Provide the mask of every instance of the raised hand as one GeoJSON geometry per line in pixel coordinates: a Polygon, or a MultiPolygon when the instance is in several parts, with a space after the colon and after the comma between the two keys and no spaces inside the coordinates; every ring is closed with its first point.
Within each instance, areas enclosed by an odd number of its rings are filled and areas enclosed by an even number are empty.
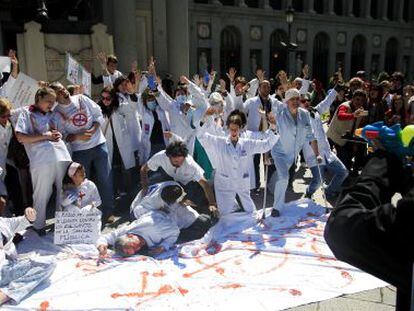
{"type": "Polygon", "coordinates": [[[104,64],[106,68],[107,61],[107,57],[105,53],[103,52],[99,52],[96,57],[97,57],[97,58],[100,62],[103,67],[104,64]]]}
{"type": "Polygon", "coordinates": [[[231,80],[229,81],[234,82],[234,80],[236,76],[237,71],[236,71],[234,67],[231,67],[226,75],[227,75],[227,77],[231,80]]]}
{"type": "Polygon", "coordinates": [[[148,73],[153,75],[156,76],[156,71],[155,60],[153,56],[151,56],[148,63],[148,73]]]}
{"type": "Polygon", "coordinates": [[[304,80],[305,78],[306,80],[309,76],[309,70],[310,68],[308,64],[305,64],[302,70],[304,80]]]}
{"type": "Polygon", "coordinates": [[[190,82],[188,78],[186,76],[182,75],[181,77],[180,75],[180,83],[184,84],[188,84],[190,82]]]}
{"type": "Polygon", "coordinates": [[[265,71],[261,69],[257,69],[256,71],[256,75],[259,81],[262,82],[265,78],[265,71]]]}

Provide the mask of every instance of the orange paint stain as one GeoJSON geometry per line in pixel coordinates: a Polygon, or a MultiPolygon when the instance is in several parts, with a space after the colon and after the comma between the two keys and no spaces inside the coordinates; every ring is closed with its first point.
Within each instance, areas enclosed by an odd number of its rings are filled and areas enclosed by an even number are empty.
{"type": "Polygon", "coordinates": [[[243,285],[236,283],[234,283],[232,284],[221,285],[219,286],[223,289],[235,289],[239,288],[244,287],[243,285]]]}
{"type": "MultiPolygon", "coordinates": [[[[217,267],[221,264],[228,261],[236,259],[234,258],[236,257],[229,257],[231,258],[224,259],[220,261],[216,262],[212,264],[206,264],[202,262],[200,258],[195,258],[196,262],[204,266],[203,268],[193,271],[194,272],[184,273],[183,276],[184,278],[188,278],[193,276],[194,275],[211,269],[215,269],[216,272],[220,274],[223,274],[225,270],[219,267],[217,267]]],[[[237,255],[236,258],[241,256],[243,255],[237,255]]]]}
{"type": "MultiPolygon", "coordinates": [[[[282,261],[277,265],[266,271],[259,273],[262,274],[266,274],[276,270],[280,268],[285,265],[289,258],[289,253],[285,248],[284,250],[284,255],[282,261]]],[[[261,254],[264,256],[270,257],[274,258],[278,258],[277,257],[263,253],[261,254]]]]}
{"type": "Polygon", "coordinates": [[[115,293],[111,294],[111,298],[115,299],[120,297],[137,298],[141,298],[145,296],[152,296],[157,297],[161,295],[168,294],[176,292],[175,291],[173,287],[169,285],[162,285],[157,292],[138,292],[122,293],[124,294],[119,293],[115,293]]]}
{"type": "Polygon", "coordinates": [[[157,277],[163,277],[167,274],[162,270],[155,272],[152,274],[152,276],[157,277]]]}
{"type": "Polygon", "coordinates": [[[40,307],[40,311],[46,311],[49,307],[50,305],[48,301],[43,301],[42,303],[41,301],[40,307]]]}
{"type": "Polygon", "coordinates": [[[289,293],[293,296],[301,296],[302,294],[302,292],[296,289],[289,289],[289,293]]]}
{"type": "Polygon", "coordinates": [[[189,291],[188,290],[181,287],[178,287],[179,292],[183,295],[186,295],[189,291]]]}

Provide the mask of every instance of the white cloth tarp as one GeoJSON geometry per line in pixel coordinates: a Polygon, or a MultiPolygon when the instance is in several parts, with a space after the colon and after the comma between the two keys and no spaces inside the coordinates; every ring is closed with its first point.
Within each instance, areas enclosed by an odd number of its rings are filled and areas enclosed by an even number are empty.
{"type": "MultiPolygon", "coordinates": [[[[5,309],[80,310],[92,309],[107,310],[130,309],[149,310],[248,310],[278,310],[332,298],[341,295],[381,287],[387,284],[355,268],[335,259],[323,238],[323,232],[327,217],[323,208],[308,200],[303,200],[287,204],[286,216],[275,219],[266,219],[264,226],[258,225],[243,213],[236,213],[220,221],[202,240],[186,243],[155,259],[143,256],[120,259],[114,257],[103,264],[97,265],[96,251],[88,246],[62,249],[57,255],[58,259],[57,267],[48,284],[42,286],[17,306],[6,305],[5,309]]],[[[19,247],[19,251],[27,252],[40,242],[40,253],[49,255],[57,252],[60,248],[46,242],[31,234],[19,247]]]]}

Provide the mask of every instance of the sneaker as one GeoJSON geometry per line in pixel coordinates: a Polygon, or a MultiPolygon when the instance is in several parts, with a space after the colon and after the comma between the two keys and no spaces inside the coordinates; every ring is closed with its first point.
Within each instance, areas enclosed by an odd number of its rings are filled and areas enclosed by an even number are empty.
{"type": "Polygon", "coordinates": [[[275,209],[272,209],[271,216],[272,217],[280,217],[280,213],[279,210],[275,209]]]}

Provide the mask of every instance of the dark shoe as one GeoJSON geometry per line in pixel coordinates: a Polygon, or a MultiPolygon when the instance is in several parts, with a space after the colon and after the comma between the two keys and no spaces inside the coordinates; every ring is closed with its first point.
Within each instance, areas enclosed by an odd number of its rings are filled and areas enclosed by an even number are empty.
{"type": "Polygon", "coordinates": [[[272,209],[271,216],[272,217],[280,217],[280,213],[279,210],[275,209],[272,209]]]}
{"type": "Polygon", "coordinates": [[[303,198],[312,199],[312,195],[308,193],[305,193],[303,196],[303,198]]]}
{"type": "Polygon", "coordinates": [[[33,227],[31,229],[37,233],[40,237],[43,236],[47,235],[46,234],[46,230],[45,228],[37,229],[33,227]]]}
{"type": "Polygon", "coordinates": [[[13,239],[13,243],[16,245],[22,241],[23,240],[23,236],[21,234],[17,233],[16,233],[13,239]]]}

